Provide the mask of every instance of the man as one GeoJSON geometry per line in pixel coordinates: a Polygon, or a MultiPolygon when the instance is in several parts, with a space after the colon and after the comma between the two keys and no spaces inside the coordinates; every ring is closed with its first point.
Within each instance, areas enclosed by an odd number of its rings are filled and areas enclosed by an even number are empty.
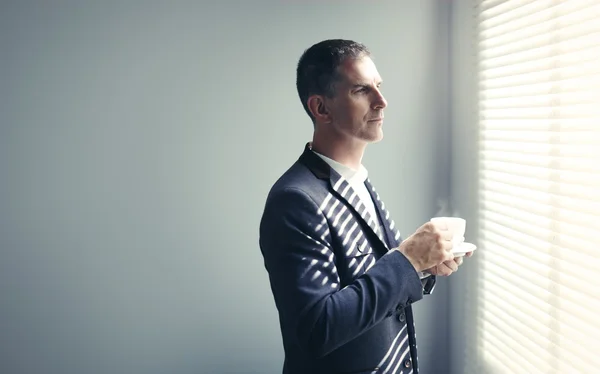
{"type": "Polygon", "coordinates": [[[411,305],[432,291],[436,275],[451,275],[463,261],[452,256],[452,234],[445,228],[426,223],[403,242],[392,218],[366,175],[367,171],[361,162],[367,144],[380,141],[383,137],[382,126],[386,101],[381,92],[381,78],[365,45],[347,40],[327,40],[311,46],[300,58],[297,68],[297,89],[303,105],[314,124],[314,135],[297,162],[275,183],[268,196],[260,227],[260,245],[279,316],[285,353],[283,374],[348,373],[418,373],[416,345],[411,305]]]}

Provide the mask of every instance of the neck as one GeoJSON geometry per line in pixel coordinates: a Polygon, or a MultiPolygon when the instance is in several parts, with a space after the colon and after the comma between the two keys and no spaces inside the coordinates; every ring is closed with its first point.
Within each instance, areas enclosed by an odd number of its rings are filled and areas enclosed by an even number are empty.
{"type": "Polygon", "coordinates": [[[338,134],[333,136],[321,131],[315,130],[312,143],[312,148],[315,152],[319,153],[336,161],[355,170],[359,170],[367,144],[366,142],[358,139],[345,136],[343,137],[338,134]]]}

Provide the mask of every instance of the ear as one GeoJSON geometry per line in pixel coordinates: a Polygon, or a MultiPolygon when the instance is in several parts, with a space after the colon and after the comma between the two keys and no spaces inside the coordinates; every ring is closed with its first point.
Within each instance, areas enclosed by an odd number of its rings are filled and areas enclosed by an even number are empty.
{"type": "Polygon", "coordinates": [[[315,119],[315,122],[323,123],[327,123],[331,122],[331,114],[328,107],[327,103],[326,98],[321,95],[311,95],[307,101],[307,105],[311,113],[315,119]]]}

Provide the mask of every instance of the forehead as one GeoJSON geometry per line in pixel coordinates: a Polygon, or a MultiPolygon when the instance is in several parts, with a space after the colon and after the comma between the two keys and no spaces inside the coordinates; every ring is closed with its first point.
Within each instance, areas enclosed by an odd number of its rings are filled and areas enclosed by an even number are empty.
{"type": "Polygon", "coordinates": [[[356,84],[360,83],[364,84],[371,83],[377,83],[382,80],[372,59],[367,56],[365,56],[359,59],[348,59],[341,64],[338,69],[340,74],[341,82],[349,84],[356,84]]]}

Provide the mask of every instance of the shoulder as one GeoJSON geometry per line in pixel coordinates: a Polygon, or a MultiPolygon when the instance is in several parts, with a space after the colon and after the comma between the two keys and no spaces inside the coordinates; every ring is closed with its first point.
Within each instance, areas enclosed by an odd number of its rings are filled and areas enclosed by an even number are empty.
{"type": "Polygon", "coordinates": [[[279,203],[283,200],[287,199],[310,198],[316,203],[320,200],[322,196],[328,192],[329,179],[319,179],[305,164],[297,161],[276,181],[270,190],[267,199],[267,204],[277,201],[279,203]]]}

